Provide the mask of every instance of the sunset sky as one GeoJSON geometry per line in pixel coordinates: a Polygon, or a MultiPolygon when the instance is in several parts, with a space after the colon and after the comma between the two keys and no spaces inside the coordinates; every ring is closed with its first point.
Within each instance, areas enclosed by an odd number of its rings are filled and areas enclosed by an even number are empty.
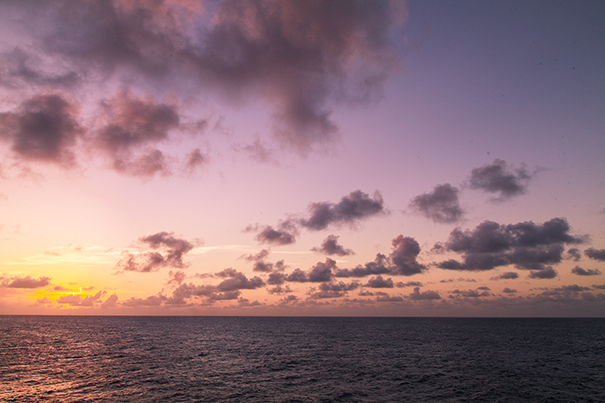
{"type": "Polygon", "coordinates": [[[0,0],[0,314],[161,315],[550,316],[605,316],[605,3],[598,1],[334,1],[58,0],[54,1],[0,0]]]}

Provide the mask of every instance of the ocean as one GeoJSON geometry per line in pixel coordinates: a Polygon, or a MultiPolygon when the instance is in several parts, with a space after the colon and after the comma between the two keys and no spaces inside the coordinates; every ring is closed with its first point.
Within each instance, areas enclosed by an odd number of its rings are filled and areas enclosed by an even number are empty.
{"type": "Polygon", "coordinates": [[[215,317],[106,317],[0,316],[0,401],[7,402],[494,402],[605,402],[605,319],[367,318],[215,317]]]}

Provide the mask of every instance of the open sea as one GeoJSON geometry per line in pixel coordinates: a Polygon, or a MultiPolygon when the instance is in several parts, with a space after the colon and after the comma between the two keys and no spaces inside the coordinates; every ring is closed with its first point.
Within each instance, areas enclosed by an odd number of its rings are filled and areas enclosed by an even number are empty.
{"type": "Polygon", "coordinates": [[[0,316],[0,402],[412,402],[605,402],[605,319],[363,318],[190,317],[90,317],[0,316]]]}

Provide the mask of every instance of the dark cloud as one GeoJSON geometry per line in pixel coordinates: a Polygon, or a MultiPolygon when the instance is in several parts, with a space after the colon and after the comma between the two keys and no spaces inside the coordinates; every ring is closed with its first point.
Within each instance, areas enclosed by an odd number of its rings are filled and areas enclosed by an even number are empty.
{"type": "Polygon", "coordinates": [[[571,260],[575,261],[579,261],[581,258],[581,254],[578,248],[570,248],[567,252],[568,255],[571,260]]]}
{"type": "MultiPolygon", "coordinates": [[[[257,225],[251,225],[244,229],[244,232],[258,232],[255,238],[261,243],[280,245],[286,245],[295,243],[300,227],[315,231],[322,230],[331,225],[338,225],[345,224],[353,225],[360,220],[384,212],[383,201],[379,193],[375,193],[373,198],[359,189],[343,197],[339,203],[331,203],[325,202],[311,203],[309,207],[310,218],[297,218],[291,217],[280,222],[276,228],[269,225],[261,226],[257,225]]],[[[344,252],[351,252],[337,244],[336,239],[329,237],[323,242],[329,250],[344,252]]]]}
{"type": "Polygon", "coordinates": [[[270,285],[280,285],[284,284],[285,281],[288,276],[284,273],[276,272],[274,272],[269,274],[267,282],[270,285]]]}
{"type": "Polygon", "coordinates": [[[398,282],[395,284],[397,288],[412,287],[421,287],[424,285],[420,282],[411,281],[409,282],[404,283],[402,282],[398,282]]]}
{"type": "Polygon", "coordinates": [[[293,291],[287,286],[276,285],[276,286],[272,288],[268,288],[267,291],[271,294],[276,294],[289,293],[293,291]]]}
{"type": "Polygon", "coordinates": [[[387,274],[391,272],[390,264],[388,258],[384,255],[380,253],[376,255],[375,261],[369,262],[362,266],[360,265],[352,269],[338,269],[335,273],[335,277],[364,277],[370,275],[374,275],[387,274]]]}
{"type": "Polygon", "coordinates": [[[470,177],[470,188],[477,189],[492,193],[498,194],[497,200],[502,201],[512,197],[524,194],[526,192],[528,183],[532,177],[524,168],[515,169],[511,166],[509,167],[505,161],[496,158],[492,163],[472,170],[470,177]]]}
{"type": "Polygon", "coordinates": [[[308,207],[311,214],[309,218],[300,220],[300,225],[307,229],[315,231],[322,230],[333,224],[337,225],[342,224],[353,224],[357,221],[384,212],[383,199],[377,191],[371,199],[367,193],[357,190],[343,197],[339,203],[319,202],[313,203],[308,207]]]}
{"type": "Polygon", "coordinates": [[[445,253],[446,249],[442,242],[436,242],[432,248],[431,248],[430,252],[434,254],[441,254],[445,253]]]}
{"type": "Polygon", "coordinates": [[[420,247],[417,241],[410,237],[406,237],[400,235],[392,240],[393,249],[391,253],[388,257],[379,253],[373,262],[369,262],[362,266],[358,266],[352,269],[340,269],[335,271],[335,277],[362,277],[370,275],[378,275],[385,274],[409,276],[421,273],[427,269],[425,265],[418,263],[417,258],[420,252],[420,247]]]}
{"type": "Polygon", "coordinates": [[[0,278],[1,282],[1,286],[11,288],[19,288],[24,289],[39,288],[47,286],[50,284],[50,278],[44,276],[37,279],[30,277],[32,276],[21,277],[17,276],[10,279],[4,279],[0,278]]]}
{"type": "Polygon", "coordinates": [[[475,283],[476,281],[475,279],[469,278],[460,277],[456,279],[453,278],[440,280],[439,282],[441,283],[445,283],[464,282],[470,282],[475,283]]]}
{"type": "Polygon", "coordinates": [[[329,235],[322,243],[320,248],[312,248],[312,251],[322,253],[327,255],[331,255],[346,256],[354,254],[354,252],[350,249],[346,249],[338,243],[338,236],[333,235],[329,235]]]}
{"type": "Polygon", "coordinates": [[[347,284],[343,282],[339,282],[337,283],[323,283],[319,285],[319,291],[310,293],[310,298],[314,299],[337,298],[345,296],[349,290],[350,291],[359,288],[360,284],[358,282],[354,282],[347,284]]]}
{"type": "Polygon", "coordinates": [[[132,81],[150,81],[159,86],[170,84],[185,91],[187,84],[230,100],[246,101],[252,95],[260,95],[273,110],[275,139],[304,154],[317,147],[330,143],[337,135],[337,128],[330,117],[333,105],[367,102],[377,98],[387,77],[400,69],[397,52],[391,41],[393,31],[406,17],[405,2],[351,0],[287,2],[275,0],[262,0],[251,2],[224,0],[206,8],[197,2],[169,1],[86,1],[64,0],[52,4],[36,3],[47,33],[37,44],[40,50],[53,57],[72,64],[89,77],[98,76],[106,80],[112,73],[132,81]]]}
{"type": "Polygon", "coordinates": [[[426,266],[422,265],[417,262],[417,257],[420,252],[420,247],[417,241],[410,237],[406,237],[400,235],[393,239],[392,242],[393,250],[390,256],[390,259],[393,265],[392,274],[408,276],[421,273],[426,270],[426,266]]]}
{"type": "Polygon", "coordinates": [[[369,279],[367,283],[365,285],[366,287],[375,288],[393,288],[394,284],[391,278],[386,279],[386,280],[381,276],[376,276],[376,277],[369,279]]]}
{"type": "Polygon", "coordinates": [[[10,141],[13,153],[26,160],[55,163],[67,167],[74,166],[76,162],[73,150],[78,140],[84,132],[77,120],[79,112],[77,106],[61,94],[48,94],[44,95],[37,95],[23,102],[15,112],[0,113],[0,140],[10,141]]]}
{"type": "Polygon", "coordinates": [[[310,271],[307,279],[311,282],[326,282],[332,280],[332,270],[336,268],[336,262],[330,258],[326,258],[325,262],[318,262],[310,271]]]}
{"type": "Polygon", "coordinates": [[[572,285],[563,285],[565,286],[555,288],[555,291],[560,291],[566,293],[577,293],[585,291],[589,291],[590,289],[589,287],[585,287],[574,284],[572,285]]]}
{"type": "Polygon", "coordinates": [[[176,105],[158,103],[153,97],[140,98],[123,89],[110,99],[104,100],[101,104],[103,125],[96,135],[95,141],[98,147],[103,150],[111,157],[114,169],[121,173],[137,176],[148,176],[167,171],[167,164],[162,152],[150,147],[168,139],[170,131],[179,128],[180,120],[176,105]]]}
{"type": "Polygon", "coordinates": [[[173,233],[163,232],[162,232],[139,238],[138,242],[148,250],[138,254],[126,253],[124,258],[118,262],[115,268],[118,272],[133,271],[145,273],[150,272],[154,272],[162,268],[168,267],[173,268],[184,268],[188,266],[183,260],[184,255],[191,251],[195,245],[184,239],[176,238],[173,233]]]}
{"type": "Polygon", "coordinates": [[[391,296],[387,294],[383,296],[379,296],[376,298],[376,302],[401,302],[405,300],[402,297],[398,296],[391,296]]]}
{"type": "Polygon", "coordinates": [[[556,277],[558,273],[550,266],[543,269],[535,271],[531,271],[528,277],[534,279],[552,279],[556,277]]]}
{"type": "Polygon", "coordinates": [[[457,228],[452,231],[445,245],[448,250],[463,254],[463,263],[451,259],[437,264],[441,269],[479,271],[490,270],[496,267],[514,264],[518,269],[534,270],[539,271],[545,269],[547,264],[556,264],[561,262],[565,244],[579,244],[585,242],[586,237],[569,235],[570,227],[566,220],[561,218],[554,218],[542,224],[535,224],[531,222],[523,222],[515,224],[501,225],[491,221],[485,221],[477,226],[473,231],[457,228]]]}
{"type": "Polygon", "coordinates": [[[422,194],[413,198],[409,205],[411,209],[431,220],[438,223],[454,223],[460,221],[464,214],[459,202],[459,189],[447,183],[442,185],[437,185],[432,192],[422,194]]]}
{"type": "MultiPolygon", "coordinates": [[[[298,232],[297,228],[289,221],[281,222],[276,229],[269,225],[261,227],[261,228],[255,238],[259,242],[264,244],[281,245],[287,245],[295,243],[298,232]]],[[[259,230],[258,226],[249,226],[243,231],[247,232],[259,230]]]]}
{"type": "Polygon", "coordinates": [[[511,289],[507,287],[503,289],[503,292],[508,294],[512,294],[517,292],[517,290],[515,289],[511,289]]]}
{"type": "Polygon", "coordinates": [[[492,294],[487,291],[479,292],[478,290],[480,289],[474,290],[457,290],[457,289],[450,292],[450,298],[473,298],[488,297],[492,295],[492,294]]]}
{"type": "Polygon", "coordinates": [[[266,262],[266,258],[269,256],[270,252],[268,249],[264,249],[255,255],[254,254],[246,255],[241,257],[248,261],[254,262],[253,270],[259,272],[270,273],[274,271],[274,270],[281,271],[285,270],[286,266],[284,260],[281,260],[275,263],[266,262]]]}
{"type": "Polygon", "coordinates": [[[595,289],[598,289],[605,290],[605,284],[599,285],[594,284],[591,286],[595,289]]]}
{"type": "Polygon", "coordinates": [[[518,273],[514,272],[506,272],[491,278],[493,280],[501,280],[516,279],[519,277],[518,273]]]}
{"type": "Polygon", "coordinates": [[[261,287],[265,285],[264,281],[259,277],[255,277],[248,279],[243,273],[235,271],[234,269],[226,269],[216,274],[217,276],[225,278],[216,288],[217,291],[222,292],[230,292],[245,289],[255,289],[261,287]]]}
{"type": "Polygon", "coordinates": [[[306,282],[308,281],[308,277],[306,273],[299,268],[297,268],[285,278],[286,281],[293,282],[306,282]]]}
{"type": "Polygon", "coordinates": [[[597,249],[593,247],[590,248],[585,250],[584,254],[591,259],[597,260],[600,261],[605,261],[605,249],[597,249]]]}
{"type": "Polygon", "coordinates": [[[307,273],[298,268],[291,273],[285,277],[285,280],[291,282],[328,282],[332,280],[333,274],[332,270],[336,270],[337,269],[335,261],[329,258],[326,258],[325,262],[319,262],[310,269],[307,273]]]}
{"type": "Polygon", "coordinates": [[[408,298],[414,301],[431,300],[437,300],[441,299],[441,297],[437,292],[428,290],[421,293],[419,287],[416,287],[412,293],[408,295],[408,298]]]}
{"type": "Polygon", "coordinates": [[[576,266],[570,271],[574,274],[581,276],[588,276],[601,275],[602,273],[597,269],[584,269],[580,266],[576,266]]]}

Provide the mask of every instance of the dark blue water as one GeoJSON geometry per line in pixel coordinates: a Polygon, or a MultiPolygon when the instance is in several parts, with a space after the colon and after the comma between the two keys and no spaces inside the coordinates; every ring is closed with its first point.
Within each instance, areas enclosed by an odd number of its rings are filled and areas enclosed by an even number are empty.
{"type": "Polygon", "coordinates": [[[605,402],[605,319],[454,319],[432,318],[263,318],[167,317],[54,317],[0,316],[0,401],[15,402],[49,401],[54,402],[327,402],[605,402]]]}

